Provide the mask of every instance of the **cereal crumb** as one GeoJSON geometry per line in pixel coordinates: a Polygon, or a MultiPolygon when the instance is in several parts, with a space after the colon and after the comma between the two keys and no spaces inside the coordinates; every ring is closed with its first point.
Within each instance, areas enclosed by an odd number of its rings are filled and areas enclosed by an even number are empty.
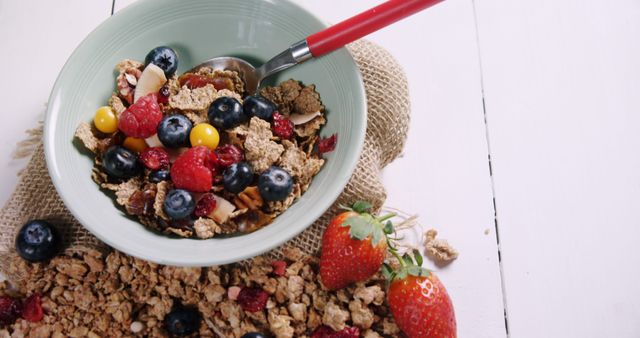
{"type": "Polygon", "coordinates": [[[322,318],[322,323],[330,327],[336,331],[340,331],[345,328],[347,319],[349,321],[349,312],[343,309],[331,301],[326,306],[324,309],[324,314],[322,318]]]}
{"type": "Polygon", "coordinates": [[[194,224],[194,229],[196,234],[198,238],[205,239],[213,237],[217,234],[221,233],[221,229],[216,222],[211,219],[207,218],[198,218],[194,224]]]}
{"type": "Polygon", "coordinates": [[[424,234],[424,238],[425,248],[426,255],[437,262],[443,263],[447,263],[453,261],[458,257],[458,253],[446,240],[442,239],[436,239],[437,234],[437,230],[431,229],[424,234]]]}
{"type": "Polygon", "coordinates": [[[122,101],[116,94],[112,94],[111,98],[108,101],[109,106],[112,108],[117,118],[120,118],[120,116],[126,109],[123,102],[122,101]]]}
{"type": "Polygon", "coordinates": [[[90,124],[85,122],[81,122],[77,128],[75,132],[75,137],[81,140],[85,147],[89,150],[95,153],[97,151],[99,140],[95,137],[90,124]]]}
{"type": "Polygon", "coordinates": [[[245,157],[252,167],[255,173],[259,174],[267,169],[279,159],[284,150],[283,146],[277,143],[272,140],[273,136],[270,125],[268,122],[254,116],[250,121],[249,128],[249,132],[244,143],[244,147],[246,151],[245,157]]]}
{"type": "Polygon", "coordinates": [[[138,61],[130,59],[125,59],[116,64],[115,68],[118,72],[122,73],[126,71],[127,69],[131,69],[132,68],[140,70],[144,68],[144,64],[138,61]]]}
{"type": "Polygon", "coordinates": [[[309,137],[315,135],[320,128],[326,123],[326,118],[322,115],[316,117],[310,121],[300,125],[295,125],[295,133],[300,137],[309,137]]]}

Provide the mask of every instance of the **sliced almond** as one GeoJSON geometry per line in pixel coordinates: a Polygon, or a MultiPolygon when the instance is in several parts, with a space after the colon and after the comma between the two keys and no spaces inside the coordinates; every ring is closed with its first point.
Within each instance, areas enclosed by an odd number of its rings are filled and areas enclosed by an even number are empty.
{"type": "Polygon", "coordinates": [[[133,86],[136,86],[138,81],[136,77],[135,76],[131,74],[125,73],[125,77],[128,83],[133,86]]]}

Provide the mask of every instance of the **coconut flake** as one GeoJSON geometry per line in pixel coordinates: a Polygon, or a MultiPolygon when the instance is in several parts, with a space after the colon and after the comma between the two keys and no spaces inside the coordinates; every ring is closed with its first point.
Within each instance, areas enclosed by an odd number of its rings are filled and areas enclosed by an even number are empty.
{"type": "Polygon", "coordinates": [[[320,111],[316,111],[315,113],[307,114],[292,114],[289,116],[289,120],[295,125],[299,125],[304,124],[312,120],[316,117],[322,115],[320,111]]]}

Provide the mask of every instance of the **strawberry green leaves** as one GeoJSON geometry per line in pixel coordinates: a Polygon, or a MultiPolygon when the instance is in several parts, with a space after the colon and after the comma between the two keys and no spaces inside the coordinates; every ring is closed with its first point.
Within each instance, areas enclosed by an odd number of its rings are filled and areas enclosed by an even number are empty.
{"type": "Polygon", "coordinates": [[[353,239],[364,240],[371,236],[371,244],[375,246],[382,240],[387,241],[387,235],[393,233],[393,224],[387,219],[394,217],[396,214],[389,214],[375,219],[368,211],[373,207],[370,203],[363,201],[356,201],[351,208],[345,208],[358,213],[359,214],[347,218],[341,225],[350,227],[350,235],[353,239]],[[384,224],[382,223],[388,221],[384,224]]]}
{"type": "Polygon", "coordinates": [[[419,277],[428,277],[431,272],[427,269],[422,267],[423,258],[418,249],[413,249],[412,254],[406,253],[404,255],[400,256],[395,248],[390,247],[389,252],[396,257],[400,264],[399,269],[395,270],[388,264],[383,264],[382,271],[384,277],[389,281],[405,279],[408,275],[419,277]]]}

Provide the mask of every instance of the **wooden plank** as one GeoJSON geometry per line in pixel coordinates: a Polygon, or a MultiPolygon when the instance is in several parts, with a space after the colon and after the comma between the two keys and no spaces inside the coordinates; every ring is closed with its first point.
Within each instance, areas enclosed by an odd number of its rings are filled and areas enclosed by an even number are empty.
{"type": "MultiPolygon", "coordinates": [[[[410,82],[413,110],[411,131],[404,156],[385,170],[384,179],[389,194],[388,205],[419,214],[426,227],[435,227],[461,251],[461,257],[448,268],[435,268],[447,286],[455,304],[461,337],[498,337],[505,336],[502,298],[494,224],[492,200],[483,115],[475,25],[471,1],[458,1],[452,0],[368,37],[373,41],[389,49],[405,68],[410,82]],[[419,39],[410,38],[419,35],[419,39]]],[[[336,22],[382,1],[316,1],[297,1],[330,22],[336,22]]],[[[129,0],[115,0],[116,11],[133,2],[129,0]]]]}
{"type": "Polygon", "coordinates": [[[485,99],[495,186],[510,334],[515,337],[640,337],[640,284],[638,239],[640,235],[640,79],[640,1],[630,0],[609,2],[577,0],[507,1],[477,0],[478,17],[485,99]]]}
{"type": "Polygon", "coordinates": [[[12,160],[16,144],[27,137],[26,130],[37,127],[37,121],[43,118],[47,100],[54,82],[62,66],[74,49],[88,33],[110,15],[112,0],[70,0],[50,2],[29,0],[19,1],[0,1],[0,45],[3,51],[0,55],[0,63],[3,67],[3,81],[0,81],[0,101],[2,102],[3,130],[0,134],[0,175],[2,182],[0,189],[0,204],[4,204],[14,189],[17,182],[17,172],[25,166],[26,160],[12,160]]]}

